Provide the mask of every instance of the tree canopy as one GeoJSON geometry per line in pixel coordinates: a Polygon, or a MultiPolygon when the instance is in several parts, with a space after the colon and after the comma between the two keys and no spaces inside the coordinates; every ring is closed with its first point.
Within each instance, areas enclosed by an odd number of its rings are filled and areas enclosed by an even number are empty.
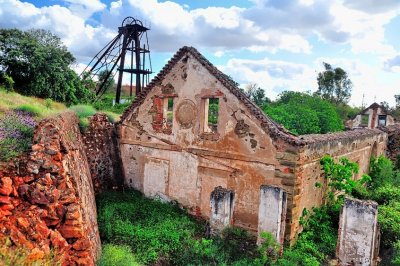
{"type": "Polygon", "coordinates": [[[250,99],[252,101],[257,105],[260,107],[261,107],[265,104],[269,103],[272,101],[266,96],[265,95],[265,91],[259,87],[257,83],[251,83],[246,86],[245,90],[243,90],[244,92],[250,99]]]}
{"type": "Polygon", "coordinates": [[[324,62],[323,64],[325,69],[325,71],[319,73],[317,79],[318,85],[318,89],[316,94],[320,96],[324,99],[329,101],[335,104],[347,103],[351,97],[352,83],[347,74],[341,67],[334,68],[329,64],[324,62]]]}
{"type": "Polygon", "coordinates": [[[35,96],[43,98],[49,98],[70,104],[87,101],[92,97],[92,93],[83,86],[78,76],[70,67],[75,61],[74,57],[63,44],[59,37],[46,30],[37,30],[21,31],[17,29],[0,29],[0,72],[9,76],[14,80],[15,84],[14,86],[15,90],[22,94],[35,96]]]}
{"type": "Polygon", "coordinates": [[[324,133],[339,131],[343,130],[344,126],[341,119],[334,106],[329,102],[316,95],[312,95],[308,93],[289,91],[285,91],[279,95],[277,101],[271,104],[264,105],[263,109],[271,118],[285,126],[290,131],[296,134],[301,134],[324,133]]]}

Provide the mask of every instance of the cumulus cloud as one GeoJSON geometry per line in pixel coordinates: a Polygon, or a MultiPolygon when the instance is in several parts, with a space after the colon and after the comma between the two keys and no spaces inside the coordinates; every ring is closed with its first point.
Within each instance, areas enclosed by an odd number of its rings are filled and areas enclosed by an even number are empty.
{"type": "Polygon", "coordinates": [[[389,11],[393,11],[392,10],[400,7],[400,1],[396,0],[378,0],[380,1],[372,0],[367,0],[359,1],[349,0],[345,0],[344,5],[350,8],[359,10],[368,13],[373,14],[385,12],[389,11]]]}
{"type": "Polygon", "coordinates": [[[103,10],[107,7],[106,6],[105,4],[98,0],[87,0],[83,1],[79,0],[64,0],[64,2],[68,3],[68,6],[71,11],[72,12],[76,14],[85,19],[89,18],[90,17],[95,13],[103,10]]]}
{"type": "Polygon", "coordinates": [[[306,65],[304,64],[298,64],[277,60],[273,60],[266,58],[259,60],[240,59],[235,58],[229,60],[225,66],[217,66],[227,74],[235,78],[236,81],[243,85],[250,83],[257,83],[261,88],[265,90],[267,96],[274,99],[279,93],[285,90],[304,91],[316,90],[315,71],[306,65]]]}
{"type": "Polygon", "coordinates": [[[101,49],[103,44],[107,43],[115,34],[112,31],[101,26],[95,27],[88,25],[82,17],[72,12],[69,8],[57,5],[50,6],[46,6],[39,8],[29,3],[12,0],[1,0],[1,6],[2,14],[0,18],[0,24],[5,28],[18,28],[22,30],[27,30],[33,28],[37,28],[46,29],[59,36],[72,53],[80,60],[88,59],[101,49]]]}
{"type": "Polygon", "coordinates": [[[384,63],[384,67],[386,71],[391,71],[395,72],[400,73],[400,55],[397,55],[389,59],[387,59],[384,63]]]}

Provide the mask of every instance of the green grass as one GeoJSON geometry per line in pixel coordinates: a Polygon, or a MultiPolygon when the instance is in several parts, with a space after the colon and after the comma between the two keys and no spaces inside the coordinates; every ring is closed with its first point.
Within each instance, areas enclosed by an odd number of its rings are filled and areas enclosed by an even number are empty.
{"type": "Polygon", "coordinates": [[[42,115],[42,109],[39,108],[39,106],[27,104],[23,104],[18,106],[17,107],[13,109],[17,111],[21,111],[27,113],[34,117],[38,117],[42,115]]]}
{"type": "Polygon", "coordinates": [[[49,105],[49,100],[32,97],[24,96],[15,92],[7,92],[4,88],[0,86],[0,113],[5,112],[12,110],[20,110],[29,112],[33,115],[37,117],[37,119],[42,119],[42,118],[54,115],[66,110],[67,108],[64,104],[52,101],[49,105]]]}
{"type": "Polygon", "coordinates": [[[69,107],[69,110],[75,112],[79,119],[79,124],[81,131],[86,131],[89,125],[89,120],[88,118],[93,115],[97,112],[95,108],[94,107],[90,105],[86,105],[80,104],[81,105],[76,105],[69,107]]]}
{"type": "MultiPolygon", "coordinates": [[[[99,229],[103,244],[108,244],[124,246],[127,253],[129,247],[136,262],[146,265],[152,265],[156,264],[167,265],[263,265],[269,260],[255,244],[255,237],[240,229],[230,228],[224,231],[222,235],[207,239],[204,235],[206,227],[204,222],[195,219],[182,210],[178,206],[144,198],[138,191],[128,190],[123,193],[119,192],[107,192],[98,196],[97,200],[99,229]]],[[[109,259],[110,254],[104,252],[101,262],[109,259]]],[[[268,247],[263,246],[265,251],[272,242],[268,242],[268,247]]]]}
{"type": "Polygon", "coordinates": [[[96,264],[99,266],[122,266],[120,265],[129,266],[137,266],[142,265],[137,262],[137,260],[133,255],[129,246],[123,245],[104,244],[102,248],[102,255],[100,261],[96,264]]]}

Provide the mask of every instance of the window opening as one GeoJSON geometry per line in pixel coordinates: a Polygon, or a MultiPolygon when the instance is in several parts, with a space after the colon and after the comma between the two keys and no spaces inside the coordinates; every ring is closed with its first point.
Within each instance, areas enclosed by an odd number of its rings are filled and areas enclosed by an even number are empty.
{"type": "Polygon", "coordinates": [[[172,97],[167,97],[169,98],[164,98],[164,116],[165,116],[163,120],[164,120],[164,127],[166,127],[171,128],[173,123],[173,114],[174,98],[172,97]]]}
{"type": "Polygon", "coordinates": [[[362,115],[361,120],[361,125],[366,126],[368,126],[369,119],[369,115],[362,115]]]}
{"type": "Polygon", "coordinates": [[[205,118],[207,119],[205,125],[205,132],[216,133],[217,131],[218,125],[219,105],[219,98],[207,98],[205,102],[205,118]]]}
{"type": "Polygon", "coordinates": [[[385,115],[379,115],[378,118],[378,125],[381,126],[386,126],[386,122],[387,116],[385,115]]]}

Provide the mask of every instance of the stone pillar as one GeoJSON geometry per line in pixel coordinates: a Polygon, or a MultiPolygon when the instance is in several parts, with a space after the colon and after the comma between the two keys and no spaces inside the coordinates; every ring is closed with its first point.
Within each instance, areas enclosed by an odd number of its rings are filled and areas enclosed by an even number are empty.
{"type": "Polygon", "coordinates": [[[346,198],[341,210],[339,226],[337,252],[336,250],[339,265],[364,265],[362,266],[376,265],[376,258],[378,253],[379,239],[379,233],[377,217],[378,213],[378,203],[371,201],[362,201],[362,200],[346,198]]]}
{"type": "Polygon", "coordinates": [[[217,186],[211,193],[210,202],[211,206],[210,225],[211,229],[211,233],[218,233],[226,227],[230,225],[232,220],[233,214],[234,192],[230,190],[217,186]]]}
{"type": "Polygon", "coordinates": [[[258,231],[257,244],[261,244],[262,238],[259,237],[262,232],[268,232],[272,234],[277,242],[282,245],[284,240],[285,226],[286,215],[287,205],[287,194],[282,188],[271,186],[265,185],[260,186],[260,200],[258,220],[258,231]]]}

